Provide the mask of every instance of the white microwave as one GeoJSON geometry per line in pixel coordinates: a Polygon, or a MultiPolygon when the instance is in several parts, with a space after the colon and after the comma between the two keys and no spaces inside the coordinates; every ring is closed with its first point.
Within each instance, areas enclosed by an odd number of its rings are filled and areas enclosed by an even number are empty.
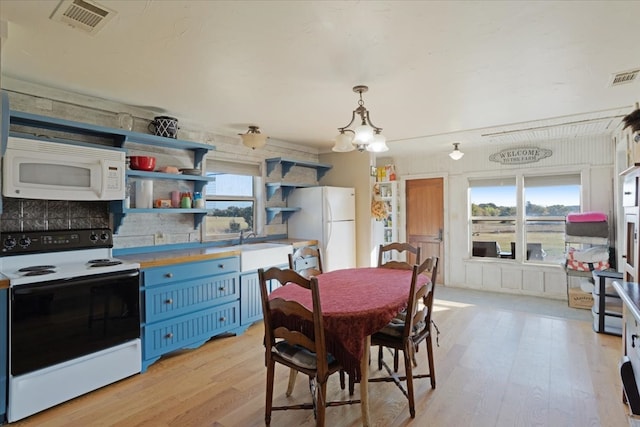
{"type": "Polygon", "coordinates": [[[125,196],[125,177],[126,173],[125,152],[114,149],[106,149],[8,136],[6,152],[3,158],[3,174],[2,193],[4,197],[38,199],[87,201],[122,200],[125,196]]]}

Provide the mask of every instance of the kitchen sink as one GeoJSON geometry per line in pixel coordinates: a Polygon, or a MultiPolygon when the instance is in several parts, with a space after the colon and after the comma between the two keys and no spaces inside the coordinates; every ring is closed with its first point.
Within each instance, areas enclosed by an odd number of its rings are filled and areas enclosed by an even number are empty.
{"type": "Polygon", "coordinates": [[[262,268],[288,264],[288,254],[292,253],[293,249],[292,245],[262,242],[257,243],[248,243],[235,246],[241,250],[240,261],[240,271],[245,272],[255,270],[262,268]]]}

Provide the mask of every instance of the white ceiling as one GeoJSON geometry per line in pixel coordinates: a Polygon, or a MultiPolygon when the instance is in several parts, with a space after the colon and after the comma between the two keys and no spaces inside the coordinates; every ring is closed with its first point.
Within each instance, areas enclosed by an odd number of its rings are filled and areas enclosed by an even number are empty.
{"type": "Polygon", "coordinates": [[[484,142],[513,143],[610,132],[640,99],[640,82],[611,87],[612,74],[640,67],[640,1],[186,1],[152,0],[121,1],[101,0],[97,3],[115,11],[114,17],[94,36],[49,19],[59,1],[1,0],[0,19],[8,23],[8,35],[2,43],[2,76],[149,108],[155,112],[176,117],[183,123],[198,125],[222,134],[235,135],[254,123],[273,138],[318,147],[320,151],[329,151],[338,128],[348,124],[359,97],[351,89],[359,83],[370,86],[363,98],[375,125],[383,128],[393,155],[415,148],[449,150],[453,141],[462,141],[462,145],[484,142]]]}

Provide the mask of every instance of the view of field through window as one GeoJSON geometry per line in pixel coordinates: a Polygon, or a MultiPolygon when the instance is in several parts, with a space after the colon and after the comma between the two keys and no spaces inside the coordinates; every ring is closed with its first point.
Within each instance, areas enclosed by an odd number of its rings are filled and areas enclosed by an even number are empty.
{"type": "Polygon", "coordinates": [[[579,174],[557,177],[542,177],[524,178],[520,185],[523,190],[523,206],[519,208],[517,202],[517,184],[515,179],[498,182],[487,181],[470,184],[471,220],[471,239],[473,243],[472,255],[477,256],[495,256],[506,259],[515,259],[518,251],[522,250],[527,252],[521,259],[532,262],[561,263],[565,260],[565,218],[568,213],[581,212],[579,174]],[[517,228],[521,222],[523,241],[518,241],[517,228]],[[523,212],[522,221],[517,220],[522,217],[519,212],[523,212]]]}
{"type": "Polygon", "coordinates": [[[209,211],[206,219],[207,235],[223,237],[230,234],[235,235],[241,231],[254,230],[254,176],[244,175],[207,173],[207,176],[215,178],[206,185],[206,202],[205,206],[209,211]]]}

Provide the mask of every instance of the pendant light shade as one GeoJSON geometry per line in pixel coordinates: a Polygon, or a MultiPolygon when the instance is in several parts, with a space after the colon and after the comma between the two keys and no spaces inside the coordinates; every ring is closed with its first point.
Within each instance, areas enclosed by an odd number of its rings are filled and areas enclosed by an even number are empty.
{"type": "Polygon", "coordinates": [[[458,149],[459,143],[453,143],[454,147],[454,149],[450,154],[449,152],[449,157],[454,160],[460,160],[464,155],[465,154],[458,149]]]}
{"type": "Polygon", "coordinates": [[[238,134],[241,136],[243,144],[248,147],[253,149],[260,148],[264,147],[266,145],[267,135],[261,133],[258,126],[250,126],[247,132],[243,134],[238,134]]]}

